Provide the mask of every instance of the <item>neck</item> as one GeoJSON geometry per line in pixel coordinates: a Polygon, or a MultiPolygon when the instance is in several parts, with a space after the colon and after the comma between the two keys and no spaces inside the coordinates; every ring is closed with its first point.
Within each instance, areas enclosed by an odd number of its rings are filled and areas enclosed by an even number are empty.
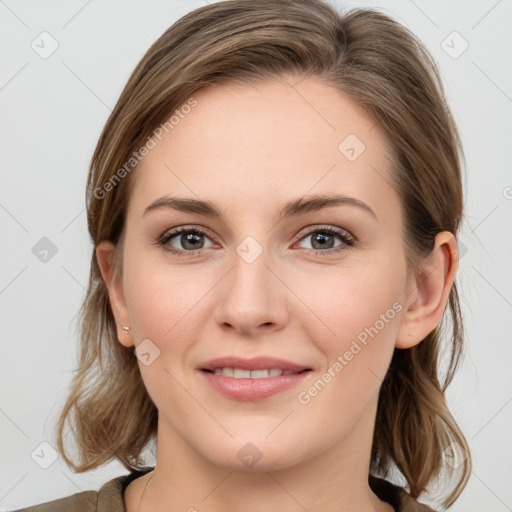
{"type": "Polygon", "coordinates": [[[266,468],[256,464],[251,470],[215,465],[196,451],[163,420],[159,419],[156,463],[154,471],[142,478],[137,492],[131,494],[132,506],[127,507],[127,512],[168,512],[179,511],[200,512],[205,509],[211,512],[231,511],[244,512],[250,507],[251,512],[266,512],[270,510],[289,512],[304,510],[311,512],[347,511],[370,512],[390,512],[394,509],[387,503],[380,500],[369,487],[368,480],[371,444],[375,414],[373,409],[367,417],[363,417],[346,438],[320,454],[281,468],[277,466],[266,468]]]}

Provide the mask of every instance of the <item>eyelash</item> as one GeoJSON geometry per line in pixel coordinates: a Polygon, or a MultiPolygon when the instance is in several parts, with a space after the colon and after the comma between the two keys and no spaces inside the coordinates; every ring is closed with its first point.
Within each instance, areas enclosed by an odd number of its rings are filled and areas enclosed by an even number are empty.
{"type": "MultiPolygon", "coordinates": [[[[325,250],[311,249],[305,249],[310,251],[314,251],[317,256],[333,255],[350,248],[355,245],[356,241],[355,237],[351,236],[348,232],[334,226],[325,225],[315,227],[301,236],[296,243],[301,241],[311,235],[317,233],[326,233],[330,235],[336,236],[343,242],[339,246],[325,250]]],[[[175,229],[167,233],[157,241],[157,245],[161,246],[167,251],[178,256],[196,256],[202,249],[191,251],[179,250],[167,244],[175,237],[184,233],[198,233],[209,237],[207,232],[198,226],[193,227],[187,227],[183,226],[175,229]]]]}

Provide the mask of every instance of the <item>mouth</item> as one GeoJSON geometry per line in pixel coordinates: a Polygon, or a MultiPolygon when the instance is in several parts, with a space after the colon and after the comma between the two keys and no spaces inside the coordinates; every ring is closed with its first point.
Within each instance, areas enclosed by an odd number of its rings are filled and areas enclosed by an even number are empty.
{"type": "Polygon", "coordinates": [[[297,386],[313,372],[312,368],[285,360],[268,357],[253,358],[249,360],[235,357],[226,357],[213,360],[203,364],[197,369],[210,389],[228,398],[243,401],[254,401],[264,399],[297,386]]]}

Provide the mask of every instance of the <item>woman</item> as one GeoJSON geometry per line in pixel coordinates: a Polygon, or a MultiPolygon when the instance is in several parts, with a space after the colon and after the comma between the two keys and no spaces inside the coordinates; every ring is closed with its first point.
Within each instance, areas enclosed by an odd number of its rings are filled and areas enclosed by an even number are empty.
{"type": "Polygon", "coordinates": [[[462,326],[455,277],[458,264],[457,235],[463,208],[460,168],[462,149],[435,64],[422,44],[401,25],[377,11],[360,9],[341,14],[321,1],[233,1],[215,3],[189,13],[166,31],[147,52],[131,76],[102,133],[91,162],[87,195],[89,229],[94,244],[89,287],[82,311],[80,364],[60,419],[57,442],[61,455],[76,472],[89,471],[117,458],[130,472],[102,486],[30,510],[124,510],[131,512],[187,510],[431,511],[417,499],[439,482],[444,470],[452,478],[441,499],[449,507],[462,492],[472,470],[467,442],[446,405],[444,394],[462,354],[462,326]],[[447,341],[452,353],[446,377],[437,376],[444,321],[452,321],[447,341]],[[78,453],[70,457],[63,442],[67,424],[73,429],[78,453]],[[145,467],[142,453],[151,441],[156,441],[156,465],[145,467]],[[394,472],[406,482],[404,488],[385,478],[394,472]]]}

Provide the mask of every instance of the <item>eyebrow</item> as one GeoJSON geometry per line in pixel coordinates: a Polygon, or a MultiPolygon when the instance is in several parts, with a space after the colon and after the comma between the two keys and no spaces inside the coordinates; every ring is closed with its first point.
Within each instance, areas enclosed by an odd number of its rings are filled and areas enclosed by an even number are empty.
{"type": "MultiPolygon", "coordinates": [[[[368,213],[378,221],[376,214],[367,204],[355,198],[338,194],[336,195],[317,195],[300,197],[285,204],[283,208],[278,212],[280,220],[293,216],[297,216],[320,210],[324,208],[342,205],[354,207],[368,213]]],[[[144,211],[143,216],[152,211],[163,208],[169,208],[188,213],[194,213],[214,218],[223,218],[222,213],[213,202],[189,198],[180,198],[169,196],[163,196],[150,204],[144,211]]]]}

